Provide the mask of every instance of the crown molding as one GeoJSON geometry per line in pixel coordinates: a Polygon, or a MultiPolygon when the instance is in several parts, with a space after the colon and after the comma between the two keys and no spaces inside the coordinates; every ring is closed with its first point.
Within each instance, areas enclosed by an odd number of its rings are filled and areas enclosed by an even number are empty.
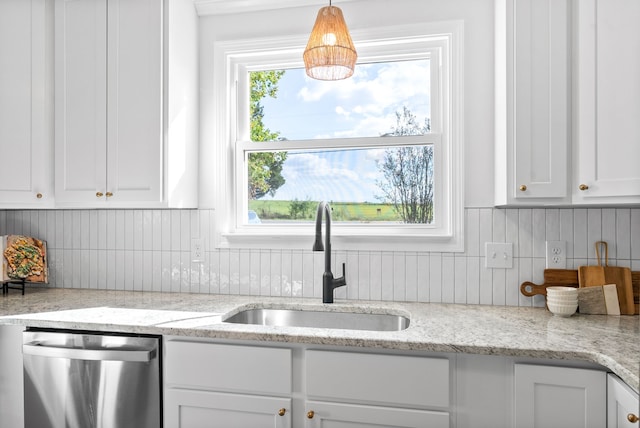
{"type": "MultiPolygon", "coordinates": [[[[326,5],[330,4],[328,0],[193,0],[196,9],[199,16],[220,15],[279,9],[287,8],[326,5]]],[[[338,3],[345,3],[355,1],[353,0],[339,0],[338,3]]]]}

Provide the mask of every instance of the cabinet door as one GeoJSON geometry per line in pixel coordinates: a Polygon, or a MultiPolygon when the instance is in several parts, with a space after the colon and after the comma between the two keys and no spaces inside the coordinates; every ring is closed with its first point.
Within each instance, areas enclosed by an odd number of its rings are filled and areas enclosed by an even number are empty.
{"type": "Polygon", "coordinates": [[[607,428],[637,428],[640,424],[638,418],[640,418],[640,403],[638,394],[635,392],[615,375],[609,374],[607,377],[607,428]]]}
{"type": "Polygon", "coordinates": [[[640,169],[637,164],[640,157],[640,96],[640,30],[640,2],[636,0],[584,0],[576,2],[577,26],[576,107],[577,111],[576,156],[574,200],[580,203],[640,203],[640,169]]]}
{"type": "Polygon", "coordinates": [[[107,28],[107,0],[56,0],[55,7],[55,174],[56,199],[58,203],[77,202],[90,206],[103,199],[106,189],[106,116],[107,28]]]}
{"type": "Polygon", "coordinates": [[[593,428],[604,427],[606,423],[606,373],[600,371],[583,369],[522,364],[515,364],[515,427],[520,428],[552,428],[556,427],[571,428],[593,428]]]}
{"type": "Polygon", "coordinates": [[[450,425],[448,412],[442,412],[384,407],[308,401],[306,405],[306,423],[305,428],[368,428],[375,426],[390,428],[448,428],[450,425]]]}
{"type": "Polygon", "coordinates": [[[546,198],[545,203],[565,203],[568,198],[570,131],[570,45],[569,41],[570,19],[568,0],[497,0],[496,5],[496,44],[496,204],[541,204],[541,198],[546,198]]]}
{"type": "Polygon", "coordinates": [[[162,155],[163,149],[162,122],[162,8],[158,0],[109,0],[107,4],[108,15],[107,22],[108,72],[107,115],[106,190],[109,194],[108,203],[113,204],[124,202],[160,202],[162,198],[162,155]]]}
{"type": "Polygon", "coordinates": [[[152,0],[56,0],[56,190],[57,200],[61,205],[86,207],[122,206],[145,206],[150,202],[160,203],[162,198],[163,139],[162,134],[162,4],[152,0]]]}
{"type": "Polygon", "coordinates": [[[52,53],[47,44],[52,26],[46,0],[5,0],[0,3],[0,158],[2,162],[0,169],[0,207],[5,208],[28,208],[50,207],[53,202],[53,187],[52,178],[53,170],[52,151],[53,141],[51,121],[52,101],[51,81],[53,74],[51,66],[52,53]]]}
{"type": "Polygon", "coordinates": [[[166,389],[164,403],[164,422],[165,426],[172,428],[291,428],[291,400],[286,398],[279,398],[189,390],[177,389],[166,389]]]}

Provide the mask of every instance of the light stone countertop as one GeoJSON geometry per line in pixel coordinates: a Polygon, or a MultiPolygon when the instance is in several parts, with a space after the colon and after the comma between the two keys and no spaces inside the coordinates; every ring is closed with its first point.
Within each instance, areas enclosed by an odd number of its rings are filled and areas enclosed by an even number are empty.
{"type": "Polygon", "coordinates": [[[0,324],[39,327],[172,335],[209,338],[265,341],[410,350],[588,361],[604,366],[619,376],[635,390],[639,391],[640,351],[640,318],[636,316],[575,315],[569,318],[556,317],[542,308],[534,308],[422,303],[339,301],[331,305],[322,304],[319,299],[276,298],[267,297],[72,289],[28,288],[25,297],[15,290],[0,300],[0,324]],[[396,332],[383,332],[293,327],[274,327],[221,323],[224,319],[240,310],[253,307],[301,308],[340,311],[391,313],[409,316],[411,321],[408,329],[396,332]]]}

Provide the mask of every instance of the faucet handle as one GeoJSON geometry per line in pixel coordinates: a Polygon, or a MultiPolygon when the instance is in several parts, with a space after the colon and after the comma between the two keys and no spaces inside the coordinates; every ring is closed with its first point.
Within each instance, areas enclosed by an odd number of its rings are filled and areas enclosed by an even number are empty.
{"type": "Polygon", "coordinates": [[[342,264],[342,276],[346,281],[345,265],[347,264],[343,263],[342,264]]]}

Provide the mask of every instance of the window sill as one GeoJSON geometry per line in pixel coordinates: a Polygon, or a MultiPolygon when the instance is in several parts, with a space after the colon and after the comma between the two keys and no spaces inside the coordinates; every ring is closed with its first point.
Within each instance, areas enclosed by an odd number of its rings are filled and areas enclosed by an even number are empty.
{"type": "MultiPolygon", "coordinates": [[[[333,225],[331,240],[332,250],[343,251],[401,251],[424,252],[464,252],[464,240],[448,235],[419,234],[408,235],[378,234],[374,235],[368,234],[348,234],[342,233],[333,225]]],[[[260,249],[311,250],[315,238],[314,225],[303,228],[295,228],[289,232],[277,233],[271,231],[243,230],[219,234],[216,244],[216,248],[260,249]]],[[[323,243],[324,239],[324,226],[323,228],[323,243]]]]}

